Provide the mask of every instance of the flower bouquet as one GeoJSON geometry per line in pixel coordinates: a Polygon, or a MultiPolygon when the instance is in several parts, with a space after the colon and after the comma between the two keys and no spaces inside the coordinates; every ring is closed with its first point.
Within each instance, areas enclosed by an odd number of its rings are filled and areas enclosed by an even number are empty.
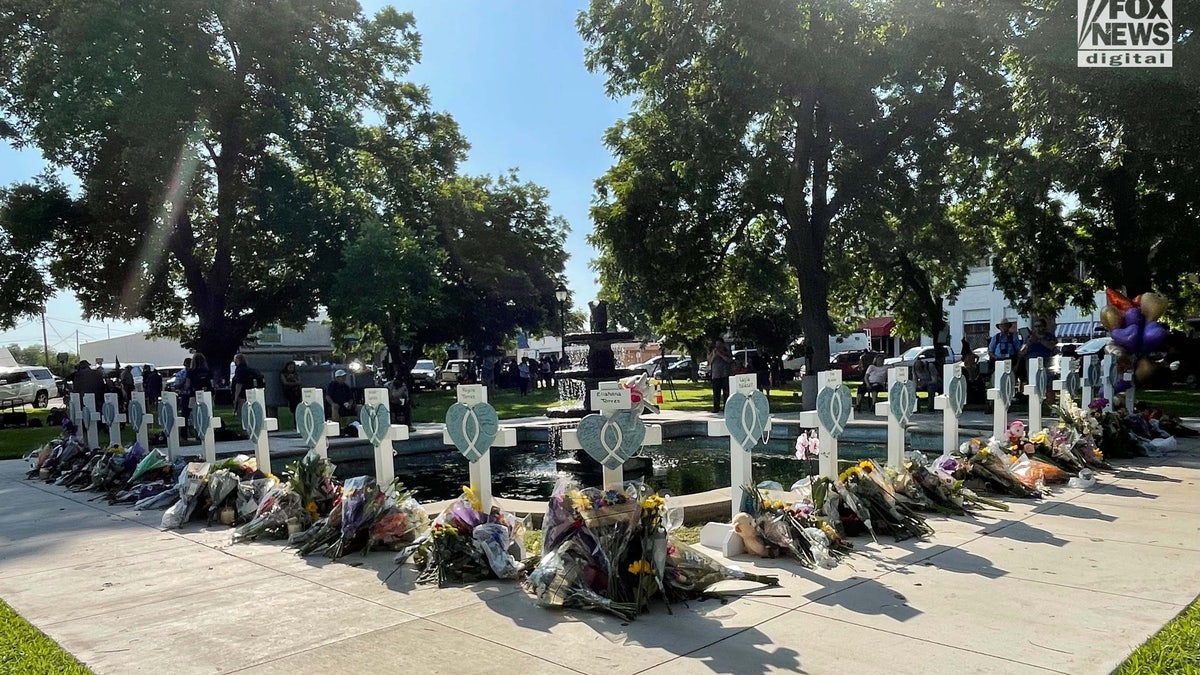
{"type": "Polygon", "coordinates": [[[960,469],[964,475],[977,478],[993,489],[1013,496],[1025,498],[1040,498],[1043,492],[1027,485],[1009,470],[1006,452],[994,441],[986,445],[978,439],[973,439],[960,445],[960,452],[964,458],[960,469]]]}
{"type": "Polygon", "coordinates": [[[891,486],[887,483],[881,470],[873,460],[865,460],[841,473],[836,489],[844,496],[844,504],[857,515],[872,536],[876,537],[876,531],[891,534],[897,542],[913,537],[922,537],[934,532],[923,517],[898,500],[891,486]]]}
{"type": "Polygon", "coordinates": [[[545,607],[567,607],[608,612],[631,621],[660,588],[665,576],[666,557],[665,520],[665,500],[655,495],[646,495],[642,483],[628,482],[621,491],[579,487],[573,480],[563,480],[557,485],[551,497],[543,523],[543,553],[527,580],[527,587],[536,595],[538,604],[545,607]]]}
{"type": "Polygon", "coordinates": [[[494,507],[490,513],[483,514],[481,502],[470,487],[464,487],[462,495],[448,506],[434,521],[431,527],[417,538],[415,542],[398,553],[395,560],[399,566],[412,557],[420,571],[416,583],[437,583],[440,588],[453,583],[470,583],[489,578],[501,578],[499,570],[506,575],[516,576],[518,568],[516,558],[521,555],[521,544],[525,524],[512,515],[494,507]],[[496,525],[506,531],[507,535],[492,527],[486,527],[477,536],[475,532],[480,526],[496,525]]]}
{"type": "MultiPolygon", "coordinates": [[[[964,508],[982,508],[987,507],[1005,511],[1009,511],[1010,507],[1005,503],[979,495],[974,491],[966,487],[963,480],[957,476],[966,474],[965,463],[952,455],[943,455],[932,463],[932,473],[937,476],[953,498],[963,504],[964,508]]],[[[921,454],[914,451],[912,454],[921,454]]]]}
{"type": "MultiPolygon", "coordinates": [[[[813,514],[813,508],[806,504],[797,504],[790,507],[780,500],[772,500],[756,487],[744,485],[742,511],[747,515],[757,537],[768,545],[762,553],[773,558],[779,551],[786,551],[806,567],[835,567],[840,559],[849,552],[849,545],[836,535],[831,539],[813,514]]],[[[739,528],[746,521],[746,517],[736,517],[735,530],[746,539],[739,528]]],[[[756,547],[752,542],[746,547],[753,552],[756,547]]]]}
{"type": "Polygon", "coordinates": [[[360,476],[348,480],[343,487],[340,504],[341,508],[340,536],[326,551],[326,555],[335,560],[352,551],[366,546],[370,527],[382,513],[388,498],[387,493],[380,489],[372,477],[360,476]]]}
{"type": "Polygon", "coordinates": [[[192,462],[187,464],[179,479],[179,500],[164,512],[161,522],[161,527],[165,529],[173,529],[181,527],[190,517],[202,497],[204,488],[210,469],[210,465],[206,463],[192,462]]]}
{"type": "Polygon", "coordinates": [[[898,499],[904,498],[907,504],[924,511],[931,511],[949,515],[966,515],[969,511],[967,505],[962,498],[954,493],[951,482],[945,481],[936,473],[930,470],[927,458],[919,451],[910,451],[900,471],[886,468],[886,476],[891,483],[898,499]]]}
{"type": "Polygon", "coordinates": [[[256,539],[261,537],[282,538],[301,530],[311,522],[311,516],[303,504],[299,495],[284,486],[276,486],[263,497],[253,518],[239,527],[234,531],[232,541],[237,542],[256,539]]]}
{"type": "Polygon", "coordinates": [[[410,492],[405,491],[393,497],[383,513],[370,527],[368,546],[368,550],[379,548],[397,550],[411,543],[429,527],[429,518],[425,510],[410,492]]]}
{"type": "Polygon", "coordinates": [[[683,601],[711,594],[711,587],[720,582],[729,580],[753,582],[769,587],[780,586],[778,576],[749,573],[723,565],[712,558],[681,542],[672,537],[668,541],[665,579],[666,596],[669,602],[683,601]]]}
{"type": "Polygon", "coordinates": [[[286,468],[288,488],[300,497],[301,502],[314,521],[329,513],[341,489],[333,477],[335,466],[311,450],[302,458],[288,464],[286,468]]]}

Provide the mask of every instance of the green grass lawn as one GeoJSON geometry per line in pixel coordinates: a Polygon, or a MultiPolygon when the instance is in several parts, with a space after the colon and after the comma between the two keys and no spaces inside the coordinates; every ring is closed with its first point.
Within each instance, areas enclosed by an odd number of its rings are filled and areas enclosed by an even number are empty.
{"type": "Polygon", "coordinates": [[[1117,675],[1193,675],[1200,674],[1200,601],[1197,601],[1138,649],[1115,671],[1117,675]]]}
{"type": "Polygon", "coordinates": [[[22,618],[5,603],[0,600],[0,673],[22,674],[27,673],[47,673],[88,675],[92,672],[54,642],[22,618]]]}

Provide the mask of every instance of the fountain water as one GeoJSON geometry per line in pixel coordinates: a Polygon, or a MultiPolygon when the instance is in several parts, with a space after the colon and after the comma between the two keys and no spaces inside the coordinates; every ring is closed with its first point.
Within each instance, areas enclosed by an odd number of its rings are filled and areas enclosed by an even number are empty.
{"type": "Polygon", "coordinates": [[[588,304],[592,309],[591,326],[592,332],[566,335],[564,341],[570,368],[557,371],[561,405],[546,410],[549,417],[583,417],[593,411],[590,400],[590,393],[602,381],[612,381],[631,375],[634,371],[624,368],[618,368],[612,345],[619,342],[626,342],[634,339],[631,332],[607,332],[607,306],[605,301],[588,304]]]}

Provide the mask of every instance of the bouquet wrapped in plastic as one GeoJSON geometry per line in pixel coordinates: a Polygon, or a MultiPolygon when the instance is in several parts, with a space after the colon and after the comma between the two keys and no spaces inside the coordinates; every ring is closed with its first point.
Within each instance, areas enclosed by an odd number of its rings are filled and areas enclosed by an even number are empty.
{"type": "Polygon", "coordinates": [[[861,521],[874,538],[877,532],[890,534],[898,541],[914,537],[922,537],[934,533],[924,518],[896,498],[895,492],[884,478],[884,473],[873,460],[865,460],[859,464],[848,469],[841,474],[838,482],[834,487],[843,497],[843,502],[861,521]]]}
{"type": "Polygon", "coordinates": [[[489,578],[515,578],[518,570],[518,558],[522,555],[521,544],[524,533],[524,522],[494,506],[490,513],[483,512],[478,498],[470,487],[464,487],[462,495],[450,504],[416,540],[397,554],[395,561],[399,566],[411,557],[419,569],[417,583],[437,583],[440,588],[453,583],[470,583],[489,578]],[[497,526],[507,533],[502,533],[495,527],[486,527],[477,535],[475,530],[484,526],[497,526]]]}
{"type": "Polygon", "coordinates": [[[307,527],[312,521],[309,513],[302,503],[300,496],[285,487],[277,486],[263,497],[253,518],[239,527],[234,531],[232,539],[234,543],[247,540],[253,540],[261,537],[284,538],[307,527]]]}
{"type": "Polygon", "coordinates": [[[161,522],[161,527],[168,529],[178,528],[190,518],[201,498],[210,468],[210,464],[194,462],[187,464],[179,479],[179,500],[164,512],[161,522]]]}
{"type": "Polygon", "coordinates": [[[975,438],[960,445],[960,453],[965,457],[960,469],[964,474],[978,479],[993,489],[1012,496],[1027,498],[1039,498],[1043,495],[1041,491],[1024,483],[1009,470],[1006,454],[996,441],[988,446],[975,438]]]}

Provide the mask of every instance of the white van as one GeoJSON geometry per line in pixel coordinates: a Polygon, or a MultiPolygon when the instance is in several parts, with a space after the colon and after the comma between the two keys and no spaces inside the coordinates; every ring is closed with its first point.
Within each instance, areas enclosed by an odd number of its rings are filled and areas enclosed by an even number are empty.
{"type": "Polygon", "coordinates": [[[57,395],[57,387],[54,376],[48,368],[37,366],[0,367],[0,407],[14,407],[32,403],[34,408],[46,408],[51,395],[57,395]]]}

